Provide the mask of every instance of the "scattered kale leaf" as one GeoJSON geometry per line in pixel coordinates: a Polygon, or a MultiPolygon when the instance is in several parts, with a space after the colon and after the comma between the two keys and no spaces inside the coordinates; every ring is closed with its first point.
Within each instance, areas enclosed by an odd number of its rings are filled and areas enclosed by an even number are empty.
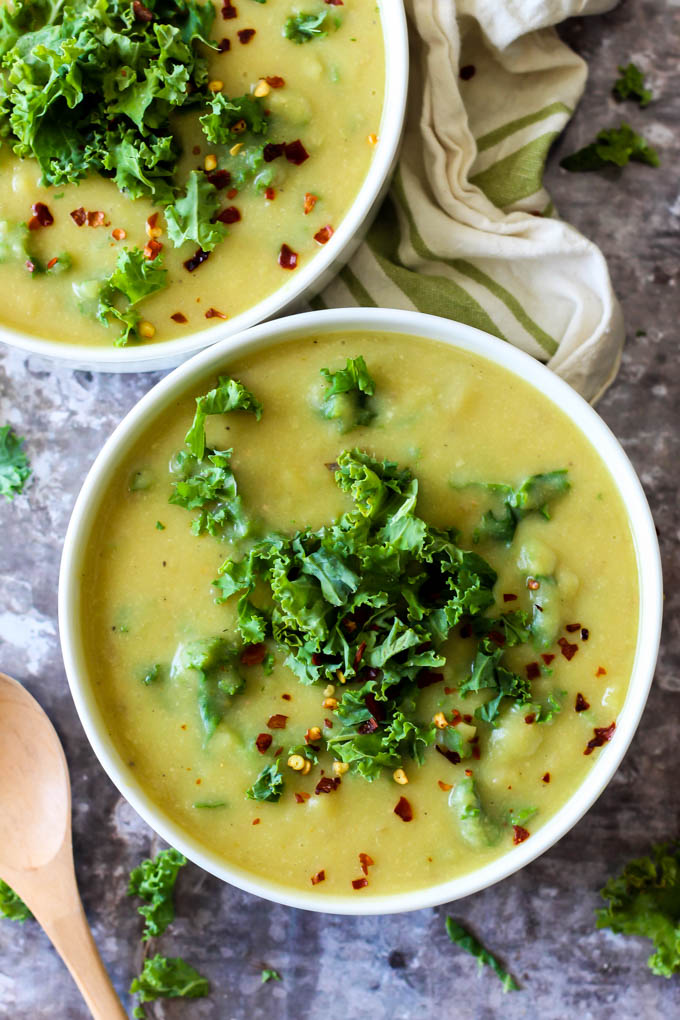
{"type": "Polygon", "coordinates": [[[356,427],[368,425],[374,418],[377,412],[372,408],[370,399],[375,393],[375,383],[369,373],[363,356],[352,359],[347,359],[346,368],[334,372],[322,367],[321,372],[327,383],[321,407],[322,417],[337,421],[341,433],[345,433],[356,427]]]}
{"type": "Polygon", "coordinates": [[[145,960],[141,974],[131,982],[130,993],[138,996],[141,1003],[149,1002],[161,998],[174,998],[178,997],[193,998],[203,997],[209,994],[210,988],[208,981],[203,977],[190,965],[181,958],[166,957],[158,954],[145,960]]]}
{"type": "Polygon", "coordinates": [[[136,896],[145,901],[144,905],[138,907],[138,912],[146,919],[141,941],[146,941],[163,933],[175,918],[174,888],[178,872],[186,863],[186,858],[174,848],[169,848],[159,852],[155,859],[145,859],[131,873],[127,892],[129,896],[136,896]]]}
{"type": "Polygon", "coordinates": [[[620,101],[631,99],[637,101],[641,108],[647,107],[652,98],[652,91],[644,86],[644,75],[635,64],[631,63],[625,66],[618,65],[619,78],[615,81],[612,90],[614,96],[620,101]]]}
{"type": "Polygon", "coordinates": [[[194,170],[189,174],[183,196],[177,198],[174,204],[165,209],[168,236],[175,246],[191,241],[204,251],[209,252],[226,236],[227,228],[215,218],[220,202],[219,193],[203,172],[194,170]]]}
{"type": "Polygon", "coordinates": [[[648,965],[654,974],[669,978],[680,971],[680,841],[653,845],[649,855],[632,860],[624,868],[621,874],[610,879],[601,891],[602,898],[609,901],[607,906],[596,912],[598,928],[608,928],[616,934],[634,935],[651,938],[656,951],[648,958],[648,965]]]}
{"type": "Polygon", "coordinates": [[[280,798],[284,789],[284,778],[281,771],[278,760],[261,771],[253,785],[246,792],[246,796],[250,799],[258,801],[277,802],[280,798]]]}
{"type": "Polygon", "coordinates": [[[561,160],[560,166],[571,172],[582,172],[599,170],[609,165],[623,167],[631,161],[641,162],[656,168],[660,165],[659,155],[645,138],[635,132],[627,123],[623,122],[619,127],[601,130],[598,134],[594,142],[561,160]]]}
{"type": "Polygon", "coordinates": [[[205,447],[205,422],[208,415],[222,414],[237,410],[242,410],[253,413],[258,421],[262,418],[263,407],[250,391],[239,381],[228,377],[219,377],[218,386],[202,396],[196,398],[196,410],[192,426],[184,439],[194,456],[201,461],[205,447]]]}
{"type": "Polygon", "coordinates": [[[227,145],[241,139],[246,130],[256,134],[266,134],[269,124],[265,113],[263,100],[251,95],[246,95],[231,99],[220,92],[214,94],[210,101],[210,112],[202,116],[200,120],[204,135],[209,143],[227,145]]]}
{"type": "Polygon", "coordinates": [[[195,672],[198,677],[198,707],[205,734],[205,744],[209,741],[224,716],[232,697],[243,692],[245,685],[245,680],[239,669],[239,650],[223,637],[200,639],[180,646],[173,660],[170,678],[177,679],[187,678],[187,671],[195,672]]]}
{"type": "Polygon", "coordinates": [[[322,11],[316,14],[300,13],[290,16],[284,24],[283,35],[295,43],[301,44],[327,36],[327,25],[328,11],[322,11]]]}
{"type": "Polygon", "coordinates": [[[114,270],[104,282],[92,281],[74,285],[74,291],[80,303],[81,310],[86,314],[93,314],[106,326],[111,318],[121,323],[121,332],[115,342],[120,347],[131,341],[140,339],[138,328],[141,318],[137,305],[146,298],[163,289],[166,285],[167,272],[162,267],[162,254],[154,260],[146,259],[142,250],[136,248],[131,250],[125,249],[119,253],[114,270]]]}
{"type": "Polygon", "coordinates": [[[243,510],[234,474],[230,467],[232,450],[218,451],[207,448],[201,460],[188,450],[181,450],[175,455],[171,467],[172,473],[176,481],[169,502],[189,510],[199,510],[191,525],[192,531],[196,536],[208,533],[215,537],[230,539],[244,536],[249,531],[249,521],[243,510]]]}
{"type": "Polygon", "coordinates": [[[495,956],[485,949],[480,942],[461,925],[450,917],[446,918],[446,931],[451,941],[460,948],[469,953],[477,959],[480,967],[487,965],[494,971],[501,981],[505,992],[519,990],[519,986],[510,974],[504,969],[495,956]]]}
{"type": "Polygon", "coordinates": [[[0,879],[0,915],[10,920],[22,923],[29,919],[33,919],[33,914],[22,900],[7,883],[0,879]]]}
{"type": "Polygon", "coordinates": [[[8,502],[13,500],[15,495],[21,494],[27,481],[32,473],[27,455],[24,451],[24,439],[17,436],[10,425],[0,426],[0,492],[8,502]]]}
{"type": "MultiPolygon", "coordinates": [[[[266,968],[261,971],[262,983],[266,983],[272,980],[277,981],[281,981],[282,977],[280,973],[274,969],[266,968]]],[[[258,2],[262,2],[262,0],[258,0],[258,2]]]]}
{"type": "Polygon", "coordinates": [[[473,536],[475,542],[488,538],[492,538],[509,544],[512,540],[519,522],[530,513],[539,512],[545,519],[550,520],[550,505],[560,496],[568,492],[571,486],[566,468],[528,477],[517,489],[502,483],[492,483],[481,486],[500,503],[500,508],[491,509],[484,514],[479,525],[475,530],[473,536]]]}
{"type": "Polygon", "coordinates": [[[149,686],[161,680],[163,675],[163,668],[160,663],[156,663],[144,670],[141,679],[144,685],[149,686]]]}

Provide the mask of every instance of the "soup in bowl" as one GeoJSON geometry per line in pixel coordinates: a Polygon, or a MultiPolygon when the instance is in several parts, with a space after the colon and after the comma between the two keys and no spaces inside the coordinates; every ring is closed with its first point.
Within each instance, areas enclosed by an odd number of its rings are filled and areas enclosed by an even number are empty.
{"type": "Polygon", "coordinates": [[[154,388],[119,426],[94,464],[76,505],[65,546],[60,587],[60,622],[65,662],[76,705],[97,755],[121,791],[158,832],[203,867],[243,888],[295,906],[352,914],[404,910],[455,899],[502,878],[538,855],[569,829],[602,791],[626,750],[644,706],[658,646],[661,601],[658,548],[649,511],[632,467],[606,426],[576,393],[530,357],[470,327],[413,313],[360,309],[308,314],[254,329],[193,359],[154,388]]]}

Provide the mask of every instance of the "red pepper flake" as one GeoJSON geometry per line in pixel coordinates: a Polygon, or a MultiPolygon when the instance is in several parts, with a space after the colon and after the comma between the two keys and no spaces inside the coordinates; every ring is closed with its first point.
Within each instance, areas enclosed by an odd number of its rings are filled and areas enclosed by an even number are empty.
{"type": "Polygon", "coordinates": [[[368,875],[368,868],[376,863],[373,860],[368,854],[362,852],[358,854],[360,865],[364,875],[368,875]]]}
{"type": "Polygon", "coordinates": [[[192,257],[186,260],[183,264],[185,269],[189,272],[193,272],[209,258],[210,253],[199,248],[192,257]]]}
{"type": "Polygon", "coordinates": [[[551,662],[555,659],[555,655],[550,653],[542,653],[541,657],[546,665],[550,665],[551,662]]]}
{"type": "Polygon", "coordinates": [[[573,633],[581,629],[581,623],[573,623],[569,624],[565,626],[566,632],[573,633]]]}
{"type": "Polygon", "coordinates": [[[474,774],[473,773],[471,769],[467,768],[464,771],[465,776],[470,777],[474,774]]]}
{"type": "Polygon", "coordinates": [[[603,667],[599,666],[595,675],[596,676],[601,676],[606,675],[607,671],[603,667]]]}
{"type": "Polygon", "coordinates": [[[455,765],[459,764],[461,760],[460,754],[454,751],[436,744],[435,746],[437,751],[441,754],[450,762],[455,765]]]}
{"type": "Polygon", "coordinates": [[[272,143],[270,142],[265,145],[263,149],[263,158],[266,163],[269,163],[282,156],[285,150],[285,143],[272,143]]]}
{"type": "Polygon", "coordinates": [[[236,197],[238,193],[238,189],[234,188],[230,188],[227,192],[227,198],[231,200],[235,198],[236,197]]]}
{"type": "Polygon", "coordinates": [[[274,730],[285,729],[288,716],[281,714],[274,714],[269,719],[267,723],[268,728],[274,730]]]}
{"type": "Polygon", "coordinates": [[[311,877],[311,883],[314,885],[318,884],[326,879],[325,872],[323,869],[311,877]]]}
{"type": "Polygon", "coordinates": [[[456,692],[456,688],[452,688],[448,686],[444,688],[444,692],[446,695],[450,695],[456,692]]]}
{"type": "Polygon", "coordinates": [[[479,760],[481,757],[481,751],[479,747],[475,745],[472,751],[472,755],[475,760],[479,760]]]}
{"type": "Polygon", "coordinates": [[[41,202],[36,202],[32,206],[33,217],[29,220],[28,225],[29,230],[35,230],[41,227],[47,227],[53,224],[54,219],[47,205],[41,202]]]}
{"type": "Polygon", "coordinates": [[[323,793],[330,793],[336,790],[341,783],[340,777],[322,777],[317,784],[314,792],[317,796],[323,793]]]}
{"type": "Polygon", "coordinates": [[[304,803],[310,798],[310,794],[305,792],[303,793],[299,793],[295,792],[295,798],[296,802],[300,804],[304,803]]]}
{"type": "Polygon", "coordinates": [[[352,880],[352,887],[356,890],[367,887],[368,886],[368,882],[367,878],[363,877],[358,879],[352,880]]]}
{"type": "Polygon", "coordinates": [[[536,717],[535,713],[530,713],[525,716],[525,723],[530,725],[534,723],[536,718],[536,717]]]}
{"type": "Polygon", "coordinates": [[[319,230],[314,236],[314,240],[321,245],[325,245],[333,235],[334,231],[331,225],[326,225],[319,230]]]}
{"type": "Polygon", "coordinates": [[[588,743],[584,753],[586,755],[590,755],[594,749],[602,746],[609,741],[612,737],[616,727],[616,723],[612,722],[609,727],[598,728],[594,728],[594,732],[595,736],[588,743]]]}
{"type": "Polygon", "coordinates": [[[226,20],[235,19],[238,15],[237,9],[229,0],[225,0],[221,11],[223,19],[226,20]]]}
{"type": "Polygon", "coordinates": [[[291,249],[286,243],[282,244],[278,258],[278,264],[283,268],[289,270],[293,270],[297,268],[298,262],[298,254],[291,249]]]}
{"type": "Polygon", "coordinates": [[[580,692],[576,694],[575,705],[575,712],[581,712],[589,709],[590,705],[580,692]]]}
{"type": "Polygon", "coordinates": [[[411,805],[407,799],[402,795],[394,809],[394,813],[398,815],[403,822],[410,822],[413,818],[413,811],[411,805]]]}
{"type": "Polygon", "coordinates": [[[224,53],[229,51],[231,47],[231,43],[229,38],[224,37],[219,41],[217,49],[219,53],[224,53]]]}
{"type": "Polygon", "coordinates": [[[506,636],[497,630],[493,630],[488,633],[488,638],[500,647],[504,646],[506,642],[506,636]]]}
{"type": "Polygon", "coordinates": [[[550,773],[546,772],[542,777],[542,781],[545,783],[549,783],[551,779],[550,773]]]}
{"type": "Polygon", "coordinates": [[[519,825],[513,825],[513,841],[514,845],[518,845],[525,841],[531,834],[526,829],[519,825]]]}
{"type": "Polygon", "coordinates": [[[265,189],[264,193],[266,201],[273,201],[276,196],[276,192],[274,187],[270,186],[265,189]]]}
{"type": "Polygon", "coordinates": [[[205,319],[219,318],[224,320],[228,319],[228,314],[221,312],[213,307],[210,307],[205,313],[205,319]]]}
{"type": "Polygon", "coordinates": [[[463,717],[463,721],[467,724],[471,724],[472,722],[472,715],[470,714],[464,714],[463,717]]]}
{"type": "Polygon", "coordinates": [[[271,734],[262,732],[256,738],[255,743],[258,751],[263,755],[269,749],[273,741],[271,734]]]}
{"type": "Polygon", "coordinates": [[[58,263],[59,259],[58,257],[54,257],[48,261],[46,269],[50,270],[51,269],[58,263]]]}
{"type": "Polygon", "coordinates": [[[589,638],[589,631],[587,628],[583,628],[582,627],[580,636],[582,641],[587,641],[589,638]]]}
{"type": "Polygon", "coordinates": [[[417,680],[417,687],[422,690],[437,683],[443,682],[444,678],[443,674],[431,671],[427,669],[422,669],[418,675],[417,680]]]}
{"type": "Polygon", "coordinates": [[[222,210],[216,215],[215,219],[220,222],[226,224],[232,224],[240,221],[242,217],[240,210],[233,205],[222,210]]]}
{"type": "Polygon", "coordinates": [[[241,44],[248,44],[252,39],[256,33],[256,29],[249,28],[247,29],[242,29],[237,31],[237,35],[241,44]]]}
{"type": "Polygon", "coordinates": [[[176,312],[170,316],[174,321],[181,324],[185,324],[188,320],[186,316],[181,312],[176,312]]]}
{"type": "Polygon", "coordinates": [[[361,642],[356,650],[354,658],[353,663],[355,667],[359,665],[363,657],[366,647],[366,642],[361,642]]]}
{"type": "Polygon", "coordinates": [[[133,0],[132,6],[135,20],[144,23],[148,23],[152,21],[154,17],[153,12],[142,3],[141,0],[133,0]]]}
{"type": "Polygon", "coordinates": [[[527,581],[527,588],[530,590],[535,591],[540,588],[540,582],[534,578],[529,578],[527,581]]]}
{"type": "Polygon", "coordinates": [[[263,642],[246,645],[242,650],[239,659],[242,664],[248,666],[262,664],[266,655],[266,646],[263,642]]]}
{"type": "Polygon", "coordinates": [[[451,725],[454,726],[458,725],[462,719],[461,713],[457,709],[453,709],[451,716],[451,725]]]}
{"type": "Polygon", "coordinates": [[[292,696],[288,693],[285,693],[281,695],[281,696],[283,700],[290,701],[292,700],[292,696]]]}
{"type": "Polygon", "coordinates": [[[471,65],[466,65],[460,68],[459,75],[462,81],[466,81],[470,80],[476,74],[476,69],[474,65],[470,64],[471,65]]]}
{"type": "Polygon", "coordinates": [[[127,232],[122,228],[115,228],[112,232],[112,237],[118,241],[123,240],[127,238],[127,232]]]}
{"type": "Polygon", "coordinates": [[[318,197],[312,193],[305,193],[303,211],[305,215],[308,215],[313,209],[318,201],[318,197]]]}
{"type": "Polygon", "coordinates": [[[526,673],[529,680],[533,680],[537,679],[540,675],[540,666],[538,662],[534,661],[526,665],[526,673]]]}
{"type": "Polygon", "coordinates": [[[561,649],[562,654],[568,661],[571,660],[578,650],[578,645],[569,643],[566,638],[560,638],[557,642],[561,649]]]}
{"type": "Polygon", "coordinates": [[[228,170],[221,169],[207,175],[208,180],[217,190],[221,190],[227,187],[231,182],[231,174],[228,170]]]}
{"type": "Polygon", "coordinates": [[[324,722],[325,728],[329,729],[333,728],[333,722],[327,718],[324,718],[324,722]]]}
{"type": "Polygon", "coordinates": [[[335,6],[339,6],[344,5],[344,0],[325,0],[325,3],[329,5],[335,6]]]}
{"type": "Polygon", "coordinates": [[[87,221],[87,213],[83,206],[71,211],[70,215],[73,220],[77,226],[83,226],[87,221]]]}
{"type": "Polygon", "coordinates": [[[155,260],[162,250],[163,244],[154,239],[150,239],[145,246],[143,251],[145,258],[151,261],[155,260]]]}
{"type": "Polygon", "coordinates": [[[309,154],[306,150],[300,139],[285,144],[285,155],[287,160],[291,163],[298,166],[305,162],[309,158],[309,154]]]}
{"type": "Polygon", "coordinates": [[[441,790],[445,792],[449,791],[453,788],[452,784],[449,784],[441,780],[438,780],[438,785],[441,790]]]}
{"type": "Polygon", "coordinates": [[[260,824],[261,819],[259,817],[254,819],[253,818],[252,825],[256,825],[260,824]]]}
{"type": "Polygon", "coordinates": [[[89,211],[87,214],[87,225],[91,227],[99,227],[108,225],[104,211],[89,211]]]}
{"type": "Polygon", "coordinates": [[[514,594],[507,593],[503,593],[503,600],[505,603],[517,600],[518,596],[514,594]]]}
{"type": "Polygon", "coordinates": [[[370,734],[374,732],[378,729],[378,724],[375,718],[371,717],[371,718],[367,720],[357,727],[357,732],[361,734],[370,734]]]}
{"type": "Polygon", "coordinates": [[[283,747],[279,747],[274,751],[274,756],[277,757],[281,755],[283,751],[283,747]]]}

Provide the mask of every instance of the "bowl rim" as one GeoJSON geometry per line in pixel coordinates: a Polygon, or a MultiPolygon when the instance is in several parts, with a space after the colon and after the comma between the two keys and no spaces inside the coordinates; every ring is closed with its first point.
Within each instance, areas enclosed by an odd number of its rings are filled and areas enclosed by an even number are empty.
{"type": "Polygon", "coordinates": [[[409,74],[409,56],[408,33],[404,0],[377,0],[383,33],[385,68],[384,95],[378,141],[372,161],[360,188],[331,239],[311,259],[276,290],[229,320],[175,339],[156,343],[116,347],[113,343],[99,346],[56,341],[32,335],[14,327],[0,323],[0,340],[9,346],[80,369],[110,372],[152,371],[175,366],[198,351],[237,334],[249,327],[283,313],[287,307],[318,292],[353,252],[352,245],[375,212],[386,189],[397,158],[405,119],[409,74]]]}
{"type": "Polygon", "coordinates": [[[101,765],[126,799],[154,830],[202,868],[242,890],[288,906],[338,914],[363,915],[402,912],[438,905],[475,893],[513,874],[551,847],[581,819],[606,787],[621,762],[640,721],[654,673],[660,637],[662,613],[662,576],[658,541],[646,497],[630,461],[613,433],[587,402],[566,383],[528,354],[478,329],[451,320],[396,309],[352,308],[309,312],[253,327],[194,356],[155,385],[126,415],[103,446],[85,480],[76,501],[65,538],[59,580],[59,624],[63,656],[70,689],[85,732],[101,765]],[[636,556],[640,592],[637,642],[630,682],[612,740],[603,747],[586,777],[569,799],[531,838],[480,869],[438,884],[413,891],[358,899],[294,889],[254,875],[221,860],[163,813],[127,773],[124,764],[110,737],[86,677],[85,660],[79,641],[79,578],[86,545],[110,472],[144,431],[147,417],[163,409],[212,371],[224,371],[230,362],[256,350],[297,337],[364,330],[405,334],[447,343],[498,364],[536,388],[568,416],[605,463],[627,510],[636,556]]]}

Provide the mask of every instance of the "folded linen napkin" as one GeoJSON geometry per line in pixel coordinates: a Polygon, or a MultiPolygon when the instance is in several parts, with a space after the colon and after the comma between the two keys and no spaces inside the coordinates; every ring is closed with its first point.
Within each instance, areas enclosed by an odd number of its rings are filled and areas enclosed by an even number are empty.
{"type": "Polygon", "coordinates": [[[610,0],[406,0],[411,40],[411,75],[407,120],[403,148],[391,191],[366,239],[348,265],[313,304],[317,306],[376,305],[420,310],[476,326],[512,343],[540,359],[593,402],[615,378],[624,336],[622,319],[602,252],[579,232],[558,218],[541,180],[549,146],[565,126],[583,91],[587,72],[585,63],[559,40],[553,26],[569,16],[603,12],[616,4],[610,0]]]}

